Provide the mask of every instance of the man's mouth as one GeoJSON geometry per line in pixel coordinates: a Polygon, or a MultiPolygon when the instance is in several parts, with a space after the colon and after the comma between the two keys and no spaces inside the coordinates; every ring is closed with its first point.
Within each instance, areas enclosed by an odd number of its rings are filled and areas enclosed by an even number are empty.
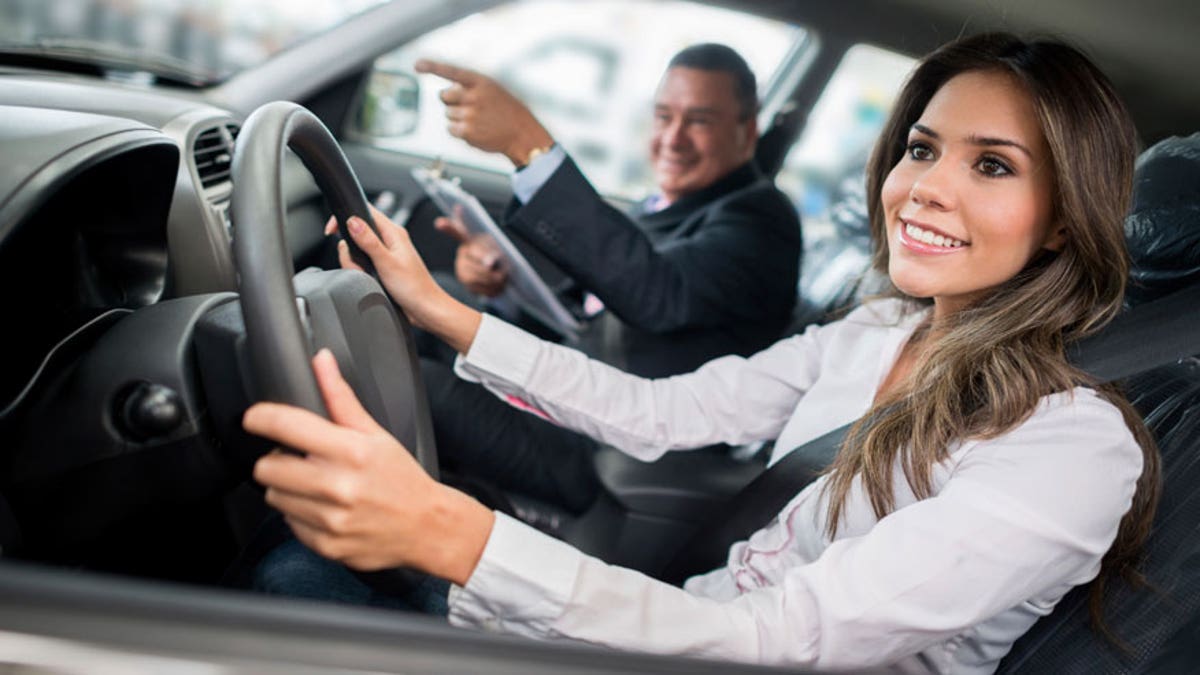
{"type": "Polygon", "coordinates": [[[661,168],[672,170],[678,170],[688,168],[694,164],[694,160],[690,158],[676,158],[659,156],[657,163],[661,168]]]}

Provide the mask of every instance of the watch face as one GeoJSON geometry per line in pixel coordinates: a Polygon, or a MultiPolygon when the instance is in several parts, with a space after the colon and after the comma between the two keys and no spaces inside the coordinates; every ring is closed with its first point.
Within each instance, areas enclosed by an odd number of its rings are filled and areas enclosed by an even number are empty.
{"type": "Polygon", "coordinates": [[[552,146],[548,146],[544,147],[538,147],[531,149],[527,157],[525,165],[527,166],[533,162],[538,157],[548,152],[552,146]]]}

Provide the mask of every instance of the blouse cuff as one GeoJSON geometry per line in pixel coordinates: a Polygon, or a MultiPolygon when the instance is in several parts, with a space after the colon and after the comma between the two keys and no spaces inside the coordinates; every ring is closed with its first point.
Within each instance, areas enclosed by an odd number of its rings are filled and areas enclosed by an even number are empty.
{"type": "Polygon", "coordinates": [[[544,637],[556,634],[552,627],[560,616],[574,586],[583,554],[563,542],[548,536],[504,514],[497,512],[494,524],[481,558],[467,584],[451,593],[449,619],[452,625],[544,637]]]}
{"type": "Polygon", "coordinates": [[[521,388],[526,386],[538,357],[540,340],[530,334],[495,317],[485,313],[473,342],[466,355],[458,355],[455,360],[455,372],[463,379],[477,383],[484,379],[499,379],[521,388]]]}

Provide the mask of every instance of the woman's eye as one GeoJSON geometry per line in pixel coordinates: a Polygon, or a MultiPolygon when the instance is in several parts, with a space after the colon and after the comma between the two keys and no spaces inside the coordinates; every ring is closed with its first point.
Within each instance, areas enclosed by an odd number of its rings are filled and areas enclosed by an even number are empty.
{"type": "Polygon", "coordinates": [[[933,158],[933,150],[926,144],[922,142],[913,142],[908,145],[907,151],[910,158],[917,161],[921,161],[928,160],[933,158]]]}
{"type": "Polygon", "coordinates": [[[1011,175],[1013,172],[1009,166],[997,159],[985,157],[978,162],[977,167],[980,172],[986,176],[991,176],[995,177],[1011,175]]]}

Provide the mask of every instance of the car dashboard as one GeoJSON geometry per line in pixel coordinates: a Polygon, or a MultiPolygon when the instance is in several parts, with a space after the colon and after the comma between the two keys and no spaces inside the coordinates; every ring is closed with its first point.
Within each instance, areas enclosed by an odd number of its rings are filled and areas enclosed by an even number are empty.
{"type": "MultiPolygon", "coordinates": [[[[190,92],[165,93],[92,78],[12,71],[0,72],[0,138],[7,159],[0,168],[0,269],[9,363],[0,376],[0,410],[10,407],[53,348],[71,333],[109,310],[143,308],[165,298],[235,290],[236,278],[230,244],[231,159],[239,125],[237,116],[208,104],[190,92]]],[[[320,222],[324,213],[317,188],[298,161],[290,157],[285,164],[285,199],[290,208],[288,237],[298,268],[315,263],[323,252],[320,222]]]]}
{"type": "MultiPolygon", "coordinates": [[[[144,87],[100,78],[0,68],[0,142],[5,158],[0,170],[0,310],[3,314],[6,364],[0,371],[0,437],[6,438],[0,457],[0,551],[4,555],[76,567],[211,581],[231,556],[234,545],[214,503],[233,482],[225,465],[214,458],[220,446],[190,347],[195,319],[238,289],[228,205],[233,194],[232,155],[241,119],[188,90],[144,87]],[[157,423],[140,417],[167,389],[178,414],[169,430],[155,435],[133,426],[157,423]],[[218,542],[211,555],[146,531],[191,531],[197,541],[218,542]]],[[[318,189],[299,160],[286,151],[281,166],[288,241],[297,270],[337,260],[321,231],[327,211],[318,189]]]]}

